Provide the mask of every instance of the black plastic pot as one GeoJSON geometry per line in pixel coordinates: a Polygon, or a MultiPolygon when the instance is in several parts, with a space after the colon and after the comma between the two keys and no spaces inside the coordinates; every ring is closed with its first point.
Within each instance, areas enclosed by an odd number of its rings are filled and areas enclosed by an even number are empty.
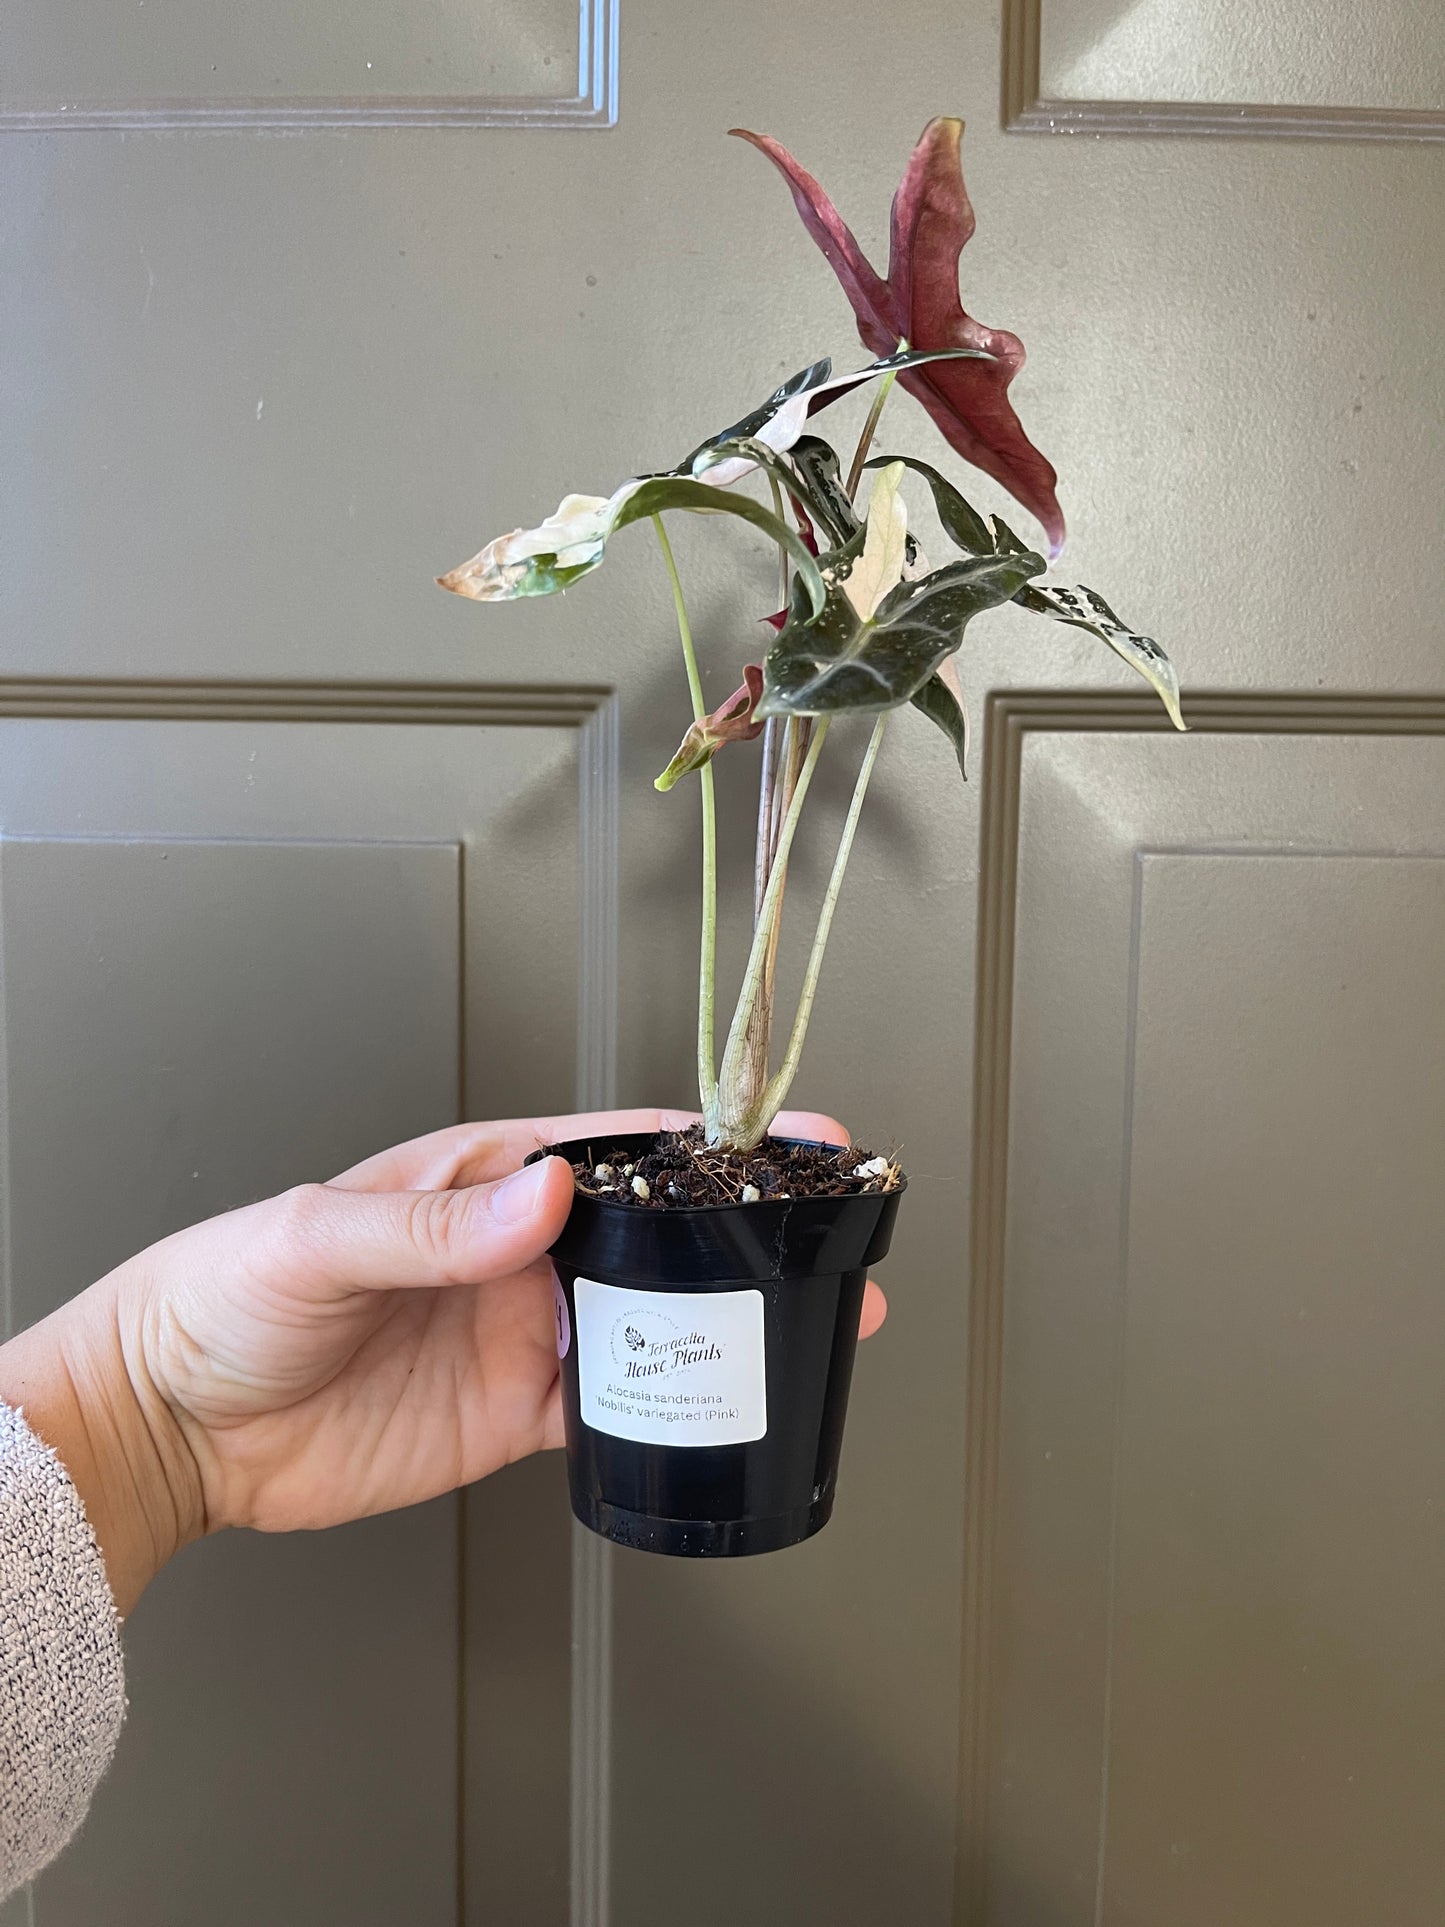
{"type": "MultiPolygon", "coordinates": [[[[552,1253],[557,1274],[557,1322],[572,1507],[581,1522],[615,1543],[659,1553],[699,1557],[728,1557],[778,1550],[820,1531],[833,1507],[845,1415],[867,1268],[886,1254],[903,1187],[893,1192],[683,1209],[649,1209],[579,1196],[552,1253]]],[[[641,1134],[602,1145],[579,1142],[553,1147],[572,1162],[615,1149],[641,1152],[655,1141],[641,1134]]]]}

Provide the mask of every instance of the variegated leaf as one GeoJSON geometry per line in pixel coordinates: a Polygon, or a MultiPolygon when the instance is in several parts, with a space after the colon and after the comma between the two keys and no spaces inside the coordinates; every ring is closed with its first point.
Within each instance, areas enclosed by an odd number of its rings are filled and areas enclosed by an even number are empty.
{"type": "MultiPolygon", "coordinates": [[[[936,468],[924,461],[906,456],[882,456],[866,464],[870,469],[897,461],[924,478],[931,489],[939,519],[945,531],[960,549],[970,554],[989,554],[995,551],[995,542],[984,519],[936,468]]],[[[1023,544],[1017,544],[1017,552],[1023,552],[1023,544]]]]}
{"type": "Polygon", "coordinates": [[[446,589],[477,600],[506,600],[551,593],[568,586],[600,565],[610,536],[634,522],[671,509],[731,515],[750,522],[789,552],[814,612],[824,607],[824,587],[816,559],[798,534],[752,498],[710,487],[690,477],[663,476],[626,482],[609,498],[570,496],[537,529],[516,531],[493,541],[468,562],[437,580],[446,589]]]}
{"type": "Polygon", "coordinates": [[[1030,584],[1014,597],[1021,607],[1083,629],[1100,638],[1156,690],[1177,730],[1188,729],[1181,714],[1178,676],[1165,650],[1152,638],[1133,631],[1121,622],[1103,598],[1089,588],[1030,584]]]}
{"type": "Polygon", "coordinates": [[[789,453],[789,458],[808,494],[811,514],[833,546],[843,547],[860,527],[859,517],[841,479],[840,459],[836,451],[823,438],[809,435],[800,437],[789,453]]]}
{"type": "Polygon", "coordinates": [[[919,581],[900,583],[878,608],[873,620],[862,620],[847,593],[846,582],[854,562],[845,556],[822,559],[828,599],[822,615],[809,622],[799,597],[765,662],[765,688],[756,715],[819,715],[845,711],[876,714],[910,701],[961,642],[966,624],[975,614],[1009,600],[1028,579],[1044,570],[1042,557],[975,557],[945,566],[919,581]]]}
{"type": "Polygon", "coordinates": [[[871,620],[880,603],[902,580],[907,550],[907,507],[899,491],[904,466],[900,461],[882,469],[876,478],[869,503],[863,551],[847,576],[844,589],[861,620],[871,620]]]}
{"type": "Polygon", "coordinates": [[[884,376],[899,375],[936,361],[974,361],[991,359],[985,350],[971,348],[901,349],[885,354],[866,366],[841,375],[831,374],[831,361],[826,358],[799,372],[747,416],[711,437],[691,453],[673,473],[699,475],[706,470],[712,486],[730,486],[751,470],[752,463],[737,455],[719,464],[712,460],[713,451],[722,443],[754,438],[780,454],[792,447],[802,433],[808,416],[864,384],[884,376]]]}

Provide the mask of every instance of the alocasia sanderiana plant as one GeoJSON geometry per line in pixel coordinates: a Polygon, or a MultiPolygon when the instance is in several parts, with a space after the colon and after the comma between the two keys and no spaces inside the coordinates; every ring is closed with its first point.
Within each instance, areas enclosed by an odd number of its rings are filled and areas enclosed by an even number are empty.
{"type": "Polygon", "coordinates": [[[909,456],[870,456],[886,398],[895,383],[918,398],[952,450],[1008,490],[1040,522],[1051,557],[1065,539],[1053,468],[1026,436],[1007,393],[1025,355],[1017,336],[977,323],[960,305],[959,257],[975,226],[960,166],[961,120],[939,117],[925,128],[893,200],[888,276],[879,276],[820,185],[775,139],[735,129],[778,166],[806,226],[844,287],[872,363],[838,376],[827,359],[812,362],[742,419],[705,439],[670,472],[628,478],[607,497],[571,494],[539,526],[500,536],[439,581],[449,591],[492,602],[561,591],[600,565],[611,537],[635,521],[652,521],[670,583],[694,716],[675,757],[655,783],[661,791],[696,773],[703,803],[703,901],[697,1057],[706,1140],[721,1151],[750,1151],[762,1141],[797,1072],[829,933],[867,788],[891,714],[910,705],[947,733],[964,770],[968,727],[955,659],[971,617],[1005,603],[1089,630],[1155,687],[1176,727],[1183,728],[1175,671],[1159,643],[1128,628],[1093,589],[1043,582],[1047,561],[997,517],[980,514],[938,467],[909,456]],[[740,687],[711,713],[705,703],[689,616],[663,517],[671,510],[727,514],[749,523],[777,544],[783,593],[763,664],[742,664],[740,687]],[[836,718],[873,721],[823,900],[793,1024],[779,1066],[772,1068],[775,968],[789,860],[803,807],[836,718]],[[717,822],[711,759],[727,744],[761,740],[752,947],[719,1064],[716,1053],[717,822]],[[846,475],[837,452],[809,428],[815,414],[867,383],[874,397],[846,475]],[[927,488],[954,556],[935,567],[910,532],[902,484],[911,475],[927,488]],[[737,486],[756,479],[768,487],[770,507],[737,486]]]}

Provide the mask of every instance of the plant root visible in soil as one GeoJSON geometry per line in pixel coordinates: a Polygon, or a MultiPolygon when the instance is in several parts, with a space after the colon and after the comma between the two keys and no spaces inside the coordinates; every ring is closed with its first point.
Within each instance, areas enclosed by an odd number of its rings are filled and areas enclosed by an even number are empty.
{"type": "MultiPolygon", "coordinates": [[[[651,1149],[630,1152],[601,1142],[572,1167],[577,1192],[600,1201],[647,1209],[673,1209],[889,1192],[902,1183],[902,1172],[894,1157],[876,1157],[856,1146],[830,1147],[807,1146],[767,1139],[746,1155],[707,1146],[701,1126],[694,1125],[683,1132],[659,1132],[651,1149]]],[[[541,1147],[528,1161],[554,1154],[549,1147],[541,1147]]]]}

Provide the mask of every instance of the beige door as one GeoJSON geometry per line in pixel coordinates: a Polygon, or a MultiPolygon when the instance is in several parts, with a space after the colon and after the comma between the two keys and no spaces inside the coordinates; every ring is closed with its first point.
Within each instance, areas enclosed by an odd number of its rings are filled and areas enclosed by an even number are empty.
{"type": "MultiPolygon", "coordinates": [[[[687,796],[650,790],[679,728],[666,592],[642,539],[566,600],[480,611],[430,586],[483,535],[680,452],[816,353],[856,354],[846,309],[769,168],[723,132],[737,120],[785,138],[876,248],[899,169],[925,118],[961,111],[980,232],[965,258],[969,306],[1028,342],[1020,411],[1061,472],[1072,568],[1169,644],[1195,730],[1180,739],[1087,639],[1004,612],[974,630],[964,673],[986,722],[967,791],[922,723],[892,732],[840,918],[801,1093],[904,1153],[914,1181],[889,1267],[893,1321],[860,1362],[837,1519],[793,1554],[710,1568],[606,1553],[571,1533],[557,1464],[524,1466],[465,1497],[318,1538],[198,1546],[156,1585],[128,1629],[133,1710],[119,1760],[76,1850],[2,1916],[6,1927],[881,1927],[1435,1927],[1445,1913],[1441,1367],[1445,1367],[1445,674],[1439,621],[1445,70],[1425,0],[1245,10],[1214,0],[1011,0],[1003,25],[981,0],[799,8],[629,1],[520,0],[398,8],[16,0],[0,57],[4,383],[0,616],[0,991],[8,1313],[25,1321],[164,1230],[451,1118],[688,1091],[695,823],[687,796]]],[[[744,544],[680,532],[713,690],[728,689],[767,564],[744,544]]],[[[899,399],[884,440],[937,458],[933,429],[899,399]]]]}

